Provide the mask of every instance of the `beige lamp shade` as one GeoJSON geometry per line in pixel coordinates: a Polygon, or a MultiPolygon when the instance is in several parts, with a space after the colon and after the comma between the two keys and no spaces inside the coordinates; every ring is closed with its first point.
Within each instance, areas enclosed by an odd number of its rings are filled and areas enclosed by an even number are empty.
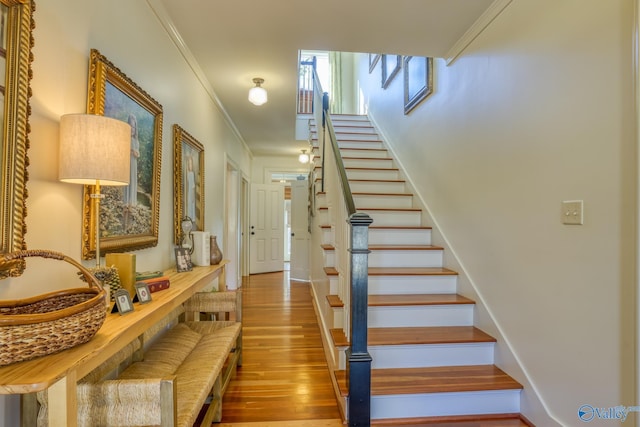
{"type": "Polygon", "coordinates": [[[131,126],[125,122],[107,117],[89,114],[69,114],[61,117],[60,124],[59,157],[59,180],[64,182],[93,185],[97,183],[108,186],[122,186],[129,184],[131,138],[131,126]]]}

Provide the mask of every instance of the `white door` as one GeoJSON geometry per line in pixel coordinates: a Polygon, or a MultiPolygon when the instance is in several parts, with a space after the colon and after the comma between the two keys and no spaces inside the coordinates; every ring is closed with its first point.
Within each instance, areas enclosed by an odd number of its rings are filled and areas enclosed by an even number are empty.
{"type": "Polygon", "coordinates": [[[301,280],[308,281],[310,276],[309,271],[309,255],[310,235],[308,225],[308,206],[309,202],[308,193],[308,181],[292,181],[291,186],[291,249],[290,272],[290,278],[294,280],[301,280]]]}
{"type": "Polygon", "coordinates": [[[250,274],[254,274],[284,270],[284,186],[276,184],[251,184],[250,230],[250,274]]]}

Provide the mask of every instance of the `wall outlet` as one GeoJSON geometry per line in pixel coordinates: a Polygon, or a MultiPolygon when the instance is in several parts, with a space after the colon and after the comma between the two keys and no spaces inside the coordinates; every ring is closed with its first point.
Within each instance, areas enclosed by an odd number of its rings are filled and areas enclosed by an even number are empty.
{"type": "Polygon", "coordinates": [[[584,217],[583,206],[583,200],[572,200],[568,201],[562,201],[562,223],[568,225],[582,225],[584,217]]]}

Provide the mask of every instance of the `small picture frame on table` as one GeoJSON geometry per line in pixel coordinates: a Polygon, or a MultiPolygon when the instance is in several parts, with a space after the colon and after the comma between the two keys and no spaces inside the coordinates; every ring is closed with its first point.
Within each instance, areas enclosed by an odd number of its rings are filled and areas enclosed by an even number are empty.
{"type": "Polygon", "coordinates": [[[127,290],[123,289],[120,289],[114,293],[114,297],[115,303],[112,313],[117,311],[121,316],[128,313],[134,311],[134,308],[129,294],[127,290]]]}
{"type": "Polygon", "coordinates": [[[181,247],[175,247],[176,268],[177,272],[187,272],[192,270],[192,264],[189,249],[181,247]]]}
{"type": "Polygon", "coordinates": [[[137,301],[141,304],[143,304],[148,303],[152,301],[151,293],[150,292],[147,284],[143,282],[137,282],[136,284],[135,282],[136,297],[137,301]]]}

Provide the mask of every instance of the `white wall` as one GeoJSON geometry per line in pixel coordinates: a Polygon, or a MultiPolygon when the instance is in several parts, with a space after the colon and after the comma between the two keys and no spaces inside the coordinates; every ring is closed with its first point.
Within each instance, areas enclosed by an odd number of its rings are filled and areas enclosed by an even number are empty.
{"type": "MultiPolygon", "coordinates": [[[[463,281],[461,292],[480,295],[551,415],[564,425],[581,425],[576,413],[582,404],[604,407],[639,404],[633,392],[634,370],[634,248],[636,187],[634,93],[632,59],[633,5],[632,0],[520,0],[512,3],[468,48],[452,66],[435,60],[435,93],[407,116],[403,115],[403,86],[400,74],[387,90],[380,89],[380,66],[370,75],[365,54],[360,59],[360,83],[372,117],[380,126],[475,287],[463,281]],[[581,227],[560,224],[561,200],[584,199],[585,223],[581,227]]],[[[546,416],[526,403],[532,389],[526,390],[522,411],[535,422],[546,416]]]]}
{"type": "MultiPolygon", "coordinates": [[[[164,107],[160,204],[159,240],[157,247],[136,252],[138,270],[166,269],[173,265],[173,159],[172,124],[177,123],[199,140],[205,147],[206,228],[214,234],[223,235],[223,216],[225,153],[246,175],[250,174],[250,158],[243,145],[233,133],[212,100],[198,81],[146,3],[142,1],[59,0],[37,2],[32,88],[31,142],[26,223],[27,227],[26,242],[30,249],[41,248],[59,251],[80,260],[82,186],[59,183],[57,179],[58,135],[59,116],[67,113],[86,112],[88,57],[91,48],[96,48],[164,107]]],[[[53,289],[77,286],[74,268],[57,261],[43,260],[29,260],[26,273],[20,278],[3,280],[0,284],[0,300],[42,293],[53,289]]],[[[15,425],[16,406],[3,407],[8,400],[0,395],[0,426],[15,425]]]]}

